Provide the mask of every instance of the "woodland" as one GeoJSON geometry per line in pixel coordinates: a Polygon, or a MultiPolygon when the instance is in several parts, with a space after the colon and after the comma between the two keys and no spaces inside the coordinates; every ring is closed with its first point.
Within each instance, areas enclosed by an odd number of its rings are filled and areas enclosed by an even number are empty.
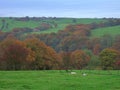
{"type": "Polygon", "coordinates": [[[29,17],[27,16],[25,17],[18,18],[14,17],[8,17],[0,18],[0,70],[67,70],[65,71],[72,70],[90,69],[95,70],[119,70],[120,68],[120,19],[118,18],[99,18],[101,19],[95,18],[91,19],[87,18],[82,19],[78,18],[67,18],[45,17],[29,17]]]}

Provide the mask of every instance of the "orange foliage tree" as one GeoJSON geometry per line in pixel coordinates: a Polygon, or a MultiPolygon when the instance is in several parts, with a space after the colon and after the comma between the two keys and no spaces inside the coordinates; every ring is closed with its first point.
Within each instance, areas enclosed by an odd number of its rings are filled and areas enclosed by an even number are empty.
{"type": "Polygon", "coordinates": [[[31,67],[32,65],[32,69],[38,69],[36,70],[42,69],[40,70],[47,69],[51,69],[55,68],[59,65],[60,59],[61,59],[55,51],[50,47],[46,45],[41,41],[35,38],[31,38],[27,39],[24,41],[27,45],[28,48],[32,48],[30,49],[35,52],[35,60],[32,64],[31,67]]]}
{"type": "Polygon", "coordinates": [[[95,44],[93,48],[93,52],[96,56],[97,55],[100,53],[101,48],[100,44],[95,44]]]}
{"type": "Polygon", "coordinates": [[[90,56],[86,54],[86,53],[81,50],[77,50],[73,52],[72,52],[71,56],[71,60],[73,68],[77,69],[81,69],[85,67],[88,63],[90,59],[90,56]]]}
{"type": "Polygon", "coordinates": [[[72,67],[71,63],[72,65],[71,60],[71,52],[60,52],[59,54],[62,58],[62,62],[60,68],[66,70],[67,73],[69,69],[72,69],[72,67]]]}
{"type": "Polygon", "coordinates": [[[0,58],[2,61],[2,65],[4,65],[4,69],[11,70],[16,70],[25,69],[29,66],[27,66],[29,62],[30,63],[32,61],[34,61],[34,52],[30,50],[32,49],[26,47],[25,43],[22,42],[14,38],[9,38],[5,39],[5,40],[1,42],[0,47],[0,51],[2,51],[0,58]]]}

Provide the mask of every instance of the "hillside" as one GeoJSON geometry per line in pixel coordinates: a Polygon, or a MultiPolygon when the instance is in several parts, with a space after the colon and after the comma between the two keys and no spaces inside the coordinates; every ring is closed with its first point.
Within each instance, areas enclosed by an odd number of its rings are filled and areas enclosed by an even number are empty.
{"type": "Polygon", "coordinates": [[[94,19],[90,18],[75,18],[77,19],[73,18],[42,18],[44,17],[40,18],[33,18],[25,17],[23,18],[0,18],[0,30],[2,30],[4,32],[9,32],[13,30],[15,28],[23,28],[25,27],[35,29],[35,28],[40,26],[41,24],[45,23],[50,24],[52,28],[48,28],[47,30],[38,31],[40,30],[33,32],[31,33],[46,33],[57,32],[59,30],[63,30],[67,25],[72,24],[83,24],[98,23],[107,21],[105,19],[101,19],[93,18],[94,19]]]}
{"type": "Polygon", "coordinates": [[[94,37],[102,37],[104,35],[109,35],[113,36],[118,35],[120,34],[120,26],[114,26],[110,27],[107,27],[103,28],[95,29],[91,31],[91,36],[94,37]]]}
{"type": "MultiPolygon", "coordinates": [[[[76,69],[103,69],[108,70],[110,65],[106,65],[105,68],[101,67],[101,63],[98,58],[101,58],[100,53],[105,50],[115,53],[116,55],[115,57],[119,60],[113,61],[114,66],[111,65],[110,69],[119,69],[120,63],[119,58],[120,44],[120,34],[119,30],[120,26],[120,19],[113,18],[107,19],[86,19],[60,18],[30,18],[26,17],[24,18],[1,18],[0,39],[0,69],[3,70],[35,70],[46,70],[59,69],[63,69],[67,71],[69,68],[76,69]],[[12,64],[11,60],[14,60],[12,64]],[[80,62],[79,64],[74,62],[80,62]],[[55,33],[50,33],[52,32],[57,32],[55,33]],[[112,34],[110,35],[105,35],[107,34],[112,34]],[[37,33],[38,34],[33,34],[33,33],[37,33]]],[[[114,60],[113,58],[110,59],[114,60]]]]}

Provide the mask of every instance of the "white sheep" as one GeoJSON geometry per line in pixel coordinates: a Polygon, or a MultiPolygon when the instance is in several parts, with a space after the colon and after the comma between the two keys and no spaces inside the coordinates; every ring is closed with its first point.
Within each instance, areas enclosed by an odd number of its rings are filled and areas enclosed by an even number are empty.
{"type": "Polygon", "coordinates": [[[81,75],[85,76],[88,74],[84,73],[81,75]]]}
{"type": "Polygon", "coordinates": [[[76,72],[71,72],[71,74],[76,74],[76,72]]]}

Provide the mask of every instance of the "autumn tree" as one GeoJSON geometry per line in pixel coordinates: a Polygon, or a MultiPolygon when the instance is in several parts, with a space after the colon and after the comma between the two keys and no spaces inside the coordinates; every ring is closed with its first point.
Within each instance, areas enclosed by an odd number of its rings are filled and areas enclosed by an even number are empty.
{"type": "Polygon", "coordinates": [[[101,45],[99,44],[95,44],[97,45],[94,45],[93,49],[93,53],[96,55],[98,55],[99,54],[101,49],[101,45]]]}
{"type": "Polygon", "coordinates": [[[85,53],[85,52],[81,50],[77,50],[73,52],[72,52],[71,56],[71,60],[73,68],[76,69],[83,69],[88,63],[90,59],[90,56],[85,53]]]}
{"type": "Polygon", "coordinates": [[[64,51],[60,52],[60,56],[62,57],[62,63],[60,68],[66,70],[66,72],[67,72],[72,69],[71,54],[71,52],[62,52],[64,51]]]}
{"type": "Polygon", "coordinates": [[[21,41],[17,40],[14,38],[10,38],[8,39],[9,38],[5,39],[2,43],[1,41],[0,48],[1,52],[2,50],[2,54],[0,58],[2,60],[2,64],[3,62],[5,67],[6,66],[4,69],[10,70],[14,70],[27,69],[28,65],[31,61],[34,61],[34,52],[30,50],[32,49],[26,47],[25,43],[24,43],[21,41]]]}
{"type": "MultiPolygon", "coordinates": [[[[117,62],[120,58],[120,52],[116,50],[108,48],[106,49],[105,49],[102,51],[101,52],[99,56],[101,63],[103,69],[106,70],[111,69],[115,69],[115,67],[117,63],[117,62]]],[[[118,64],[119,64],[119,63],[118,62],[118,64]]]]}
{"type": "Polygon", "coordinates": [[[48,69],[52,69],[58,66],[60,59],[60,58],[54,50],[50,47],[46,45],[41,41],[35,38],[29,38],[30,39],[26,39],[24,42],[28,45],[26,46],[32,49],[31,50],[35,52],[35,60],[32,64],[32,69],[35,69],[39,70],[39,69],[43,70],[44,68],[44,70],[48,69]]]}
{"type": "Polygon", "coordinates": [[[52,25],[48,23],[41,23],[40,26],[39,26],[34,29],[42,31],[47,30],[53,27],[52,26],[52,25]]]}

